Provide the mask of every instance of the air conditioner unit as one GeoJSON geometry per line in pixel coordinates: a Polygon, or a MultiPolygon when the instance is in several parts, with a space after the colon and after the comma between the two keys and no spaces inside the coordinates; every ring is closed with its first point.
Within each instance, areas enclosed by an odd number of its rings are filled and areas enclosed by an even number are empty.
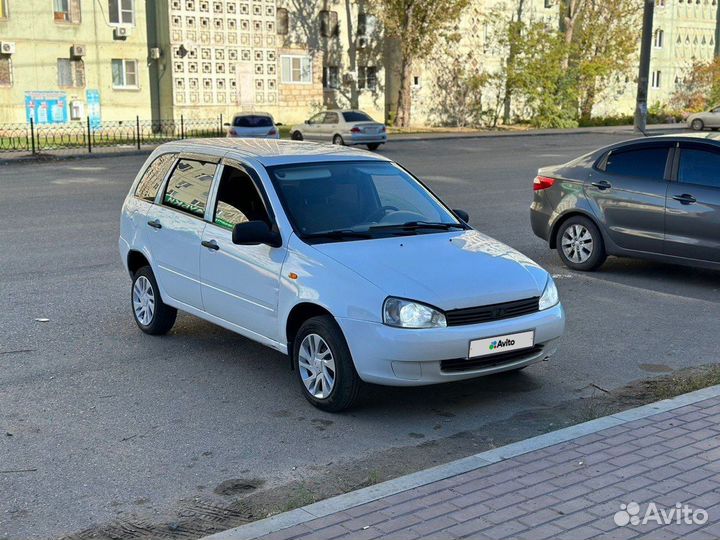
{"type": "Polygon", "coordinates": [[[128,26],[118,26],[114,28],[114,37],[117,39],[124,39],[130,36],[131,34],[131,28],[128,26]]]}
{"type": "Polygon", "coordinates": [[[86,46],[84,45],[73,45],[71,48],[70,55],[73,57],[77,58],[82,57],[86,55],[86,46]]]}
{"type": "Polygon", "coordinates": [[[0,53],[5,54],[9,54],[7,55],[14,54],[16,51],[16,44],[13,42],[4,41],[0,42],[0,53]]]}
{"type": "Polygon", "coordinates": [[[151,47],[149,50],[149,58],[155,60],[160,59],[161,55],[161,49],[158,47],[151,47]]]}
{"type": "Polygon", "coordinates": [[[358,36],[356,42],[357,48],[362,49],[367,48],[369,43],[368,37],[364,36],[358,36]]]}

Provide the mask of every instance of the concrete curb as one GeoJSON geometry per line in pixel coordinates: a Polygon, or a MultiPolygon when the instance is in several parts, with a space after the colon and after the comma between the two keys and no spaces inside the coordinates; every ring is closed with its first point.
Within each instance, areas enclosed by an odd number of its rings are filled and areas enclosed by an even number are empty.
{"type": "MultiPolygon", "coordinates": [[[[390,140],[400,142],[494,138],[513,137],[528,137],[593,134],[622,135],[632,135],[643,136],[640,134],[636,134],[630,126],[600,127],[537,130],[521,131],[497,131],[458,133],[446,133],[392,134],[390,140]]],[[[90,153],[63,154],[43,153],[36,155],[23,155],[15,157],[5,158],[0,157],[0,166],[12,164],[31,163],[45,163],[77,159],[87,159],[144,155],[151,153],[159,145],[149,145],[139,150],[135,148],[131,149],[103,150],[90,153]]],[[[681,131],[689,129],[683,124],[662,124],[648,127],[647,133],[651,136],[656,132],[675,131],[681,131]]]]}
{"type": "Polygon", "coordinates": [[[458,460],[325,500],[205,537],[204,540],[251,540],[287,528],[304,523],[405,491],[472,471],[500,461],[582,437],[605,429],[670,411],[708,399],[720,396],[720,385],[717,385],[639,407],[572,426],[458,460]]]}

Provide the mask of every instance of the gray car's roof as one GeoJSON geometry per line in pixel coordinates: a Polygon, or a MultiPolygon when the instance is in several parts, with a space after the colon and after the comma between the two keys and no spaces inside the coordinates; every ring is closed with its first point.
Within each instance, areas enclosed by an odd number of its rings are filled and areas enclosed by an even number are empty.
{"type": "Polygon", "coordinates": [[[171,147],[175,151],[199,152],[207,151],[213,155],[229,151],[239,157],[251,158],[266,166],[293,163],[328,161],[366,160],[385,161],[391,161],[384,157],[367,151],[335,145],[310,142],[269,139],[243,138],[207,138],[203,139],[190,139],[166,143],[162,147],[171,147]]]}

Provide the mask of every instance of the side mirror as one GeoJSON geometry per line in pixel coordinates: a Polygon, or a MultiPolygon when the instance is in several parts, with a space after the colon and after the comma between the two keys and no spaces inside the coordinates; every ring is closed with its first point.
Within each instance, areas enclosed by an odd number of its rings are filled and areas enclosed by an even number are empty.
{"type": "Polygon", "coordinates": [[[283,126],[283,123],[279,122],[276,122],[275,125],[278,126],[283,126]]]}
{"type": "Polygon", "coordinates": [[[250,221],[236,224],[233,229],[232,234],[232,242],[237,245],[254,245],[265,244],[274,247],[279,247],[283,244],[280,234],[276,231],[271,230],[267,223],[258,220],[256,221],[250,221]]]}
{"type": "Polygon", "coordinates": [[[310,124],[310,120],[306,120],[305,119],[304,124],[310,124]]]}
{"type": "Polygon", "coordinates": [[[460,219],[464,222],[467,223],[469,222],[469,215],[466,211],[459,209],[453,209],[453,213],[460,219]]]}
{"type": "Polygon", "coordinates": [[[225,127],[230,127],[231,125],[230,123],[226,122],[224,124],[225,127]]]}

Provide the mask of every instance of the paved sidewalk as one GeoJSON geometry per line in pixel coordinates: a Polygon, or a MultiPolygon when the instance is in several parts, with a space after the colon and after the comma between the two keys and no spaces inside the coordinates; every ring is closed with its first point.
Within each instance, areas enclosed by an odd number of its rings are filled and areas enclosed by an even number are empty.
{"type": "Polygon", "coordinates": [[[575,540],[598,537],[615,539],[648,538],[720,539],[720,385],[550,433],[344,495],[208,537],[213,540],[296,539],[328,540],[335,538],[362,540],[387,537],[394,540],[424,538],[537,539],[547,538],[575,540]]]}

